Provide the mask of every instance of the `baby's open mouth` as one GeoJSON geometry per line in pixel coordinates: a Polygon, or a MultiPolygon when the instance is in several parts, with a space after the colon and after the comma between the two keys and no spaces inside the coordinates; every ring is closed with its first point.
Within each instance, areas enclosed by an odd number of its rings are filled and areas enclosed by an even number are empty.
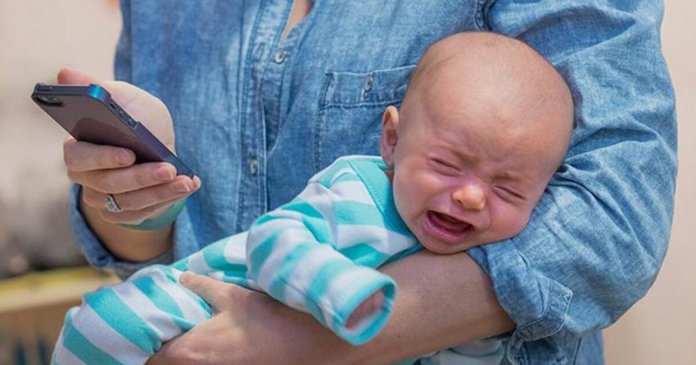
{"type": "Polygon", "coordinates": [[[427,218],[431,226],[437,231],[447,236],[451,239],[456,238],[468,233],[474,229],[473,225],[446,214],[440,213],[433,211],[428,211],[427,218]]]}

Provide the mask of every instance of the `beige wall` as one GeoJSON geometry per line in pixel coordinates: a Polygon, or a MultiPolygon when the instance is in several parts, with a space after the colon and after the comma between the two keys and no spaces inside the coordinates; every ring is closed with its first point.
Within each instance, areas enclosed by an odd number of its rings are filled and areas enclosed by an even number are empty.
{"type": "MultiPolygon", "coordinates": [[[[0,0],[0,90],[0,232],[2,242],[2,225],[10,221],[35,217],[42,203],[48,200],[62,200],[68,183],[63,176],[60,149],[64,134],[32,105],[28,97],[36,81],[52,82],[58,68],[67,65],[85,69],[100,77],[111,77],[113,49],[120,25],[114,1],[76,0],[51,1],[31,0],[0,0]]],[[[693,364],[696,360],[696,276],[691,262],[696,258],[696,247],[692,243],[696,234],[695,213],[692,206],[696,205],[696,194],[691,188],[696,185],[696,147],[690,143],[696,135],[696,126],[693,122],[696,117],[696,27],[692,24],[696,6],[689,0],[668,0],[663,30],[664,51],[671,69],[677,94],[680,131],[680,171],[672,243],[663,269],[651,292],[613,327],[606,331],[607,355],[608,364],[644,365],[661,364],[693,364]]]]}
{"type": "Polygon", "coordinates": [[[29,199],[32,206],[45,195],[52,196],[63,191],[67,185],[66,178],[53,183],[59,174],[62,178],[60,147],[65,135],[32,102],[29,97],[36,82],[55,82],[55,76],[59,68],[65,66],[84,68],[99,77],[112,78],[112,58],[120,24],[116,3],[112,1],[66,0],[58,1],[24,0],[20,1],[0,0],[0,109],[0,158],[4,169],[10,168],[0,175],[0,196],[9,204],[21,199],[29,199]],[[38,192],[26,198],[28,191],[40,185],[38,192]]]}
{"type": "Polygon", "coordinates": [[[83,262],[70,233],[67,211],[67,191],[69,184],[63,169],[61,146],[66,134],[37,107],[32,102],[29,97],[36,82],[55,83],[55,75],[60,67],[69,66],[85,69],[99,77],[112,78],[112,59],[120,24],[117,1],[75,0],[50,1],[32,0],[0,0],[0,250],[0,278],[32,268],[60,265],[73,265],[83,262]]]}

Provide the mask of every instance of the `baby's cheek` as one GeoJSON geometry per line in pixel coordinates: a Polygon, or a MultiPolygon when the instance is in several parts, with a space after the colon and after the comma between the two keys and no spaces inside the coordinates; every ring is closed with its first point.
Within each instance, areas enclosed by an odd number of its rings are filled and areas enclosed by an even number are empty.
{"type": "Polygon", "coordinates": [[[528,214],[521,217],[516,221],[516,225],[513,228],[512,236],[516,235],[522,232],[527,225],[527,224],[529,220],[529,216],[528,214]]]}
{"type": "Polygon", "coordinates": [[[497,235],[496,240],[503,240],[515,236],[522,231],[529,221],[530,210],[518,208],[511,208],[498,212],[497,217],[496,229],[497,235]]]}
{"type": "Polygon", "coordinates": [[[403,210],[407,204],[408,199],[408,195],[403,191],[409,189],[403,189],[405,188],[402,183],[402,179],[399,179],[397,174],[392,182],[392,188],[393,196],[397,210],[401,215],[403,210]]]}
{"type": "Polygon", "coordinates": [[[411,229],[413,229],[412,222],[418,213],[419,207],[423,206],[423,202],[426,197],[417,180],[417,178],[409,178],[405,176],[401,176],[401,178],[395,178],[393,182],[393,189],[394,199],[397,211],[411,229]]]}

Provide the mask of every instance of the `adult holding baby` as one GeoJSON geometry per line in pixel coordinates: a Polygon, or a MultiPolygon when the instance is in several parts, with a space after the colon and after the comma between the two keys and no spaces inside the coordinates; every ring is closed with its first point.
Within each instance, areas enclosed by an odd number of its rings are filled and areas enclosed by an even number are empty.
{"type": "MultiPolygon", "coordinates": [[[[597,330],[611,323],[648,290],[665,252],[671,217],[675,167],[675,135],[671,87],[659,50],[660,4],[650,1],[582,6],[569,2],[518,4],[508,1],[466,1],[457,4],[324,2],[296,2],[293,12],[290,4],[182,3],[175,7],[123,2],[124,28],[117,56],[117,77],[135,83],[163,100],[172,112],[179,156],[200,175],[204,185],[187,202],[174,227],[165,223],[156,230],[136,230],[119,225],[160,219],[177,199],[198,188],[198,181],[175,178],[167,166],[143,165],[121,168],[116,151],[68,141],[65,156],[71,176],[83,186],[81,195],[75,195],[75,222],[83,249],[94,266],[115,268],[124,274],[146,264],[181,257],[223,236],[245,229],[257,215],[291,198],[311,175],[340,155],[377,152],[381,111],[387,105],[400,103],[413,64],[433,41],[461,30],[492,30],[525,40],[543,54],[564,74],[575,94],[577,126],[566,162],[551,183],[526,230],[513,239],[449,256],[415,255],[383,269],[401,285],[393,317],[385,332],[367,347],[352,348],[329,335],[307,317],[285,309],[259,295],[194,277],[190,284],[221,311],[215,318],[167,346],[158,359],[167,363],[190,359],[210,362],[290,363],[387,363],[458,344],[507,332],[506,361],[538,364],[558,362],[602,363],[601,344],[597,330]],[[124,213],[108,213],[103,203],[110,193],[124,213]],[[308,15],[294,28],[288,24],[308,15]]],[[[148,119],[144,113],[154,109],[148,95],[120,83],[124,91],[111,93],[137,120],[167,122],[167,116],[148,119]]],[[[65,70],[61,82],[82,83],[92,81],[87,75],[65,70]]],[[[160,136],[173,141],[165,126],[160,136]]]]}

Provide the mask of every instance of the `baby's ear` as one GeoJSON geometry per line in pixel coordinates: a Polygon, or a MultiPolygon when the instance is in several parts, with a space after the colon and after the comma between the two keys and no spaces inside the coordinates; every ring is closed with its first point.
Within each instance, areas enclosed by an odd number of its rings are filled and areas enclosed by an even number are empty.
{"type": "Polygon", "coordinates": [[[383,160],[389,167],[393,167],[394,159],[394,151],[398,141],[398,136],[397,129],[399,121],[399,113],[397,108],[393,106],[388,106],[384,112],[382,119],[382,126],[380,146],[381,154],[383,160]]]}

